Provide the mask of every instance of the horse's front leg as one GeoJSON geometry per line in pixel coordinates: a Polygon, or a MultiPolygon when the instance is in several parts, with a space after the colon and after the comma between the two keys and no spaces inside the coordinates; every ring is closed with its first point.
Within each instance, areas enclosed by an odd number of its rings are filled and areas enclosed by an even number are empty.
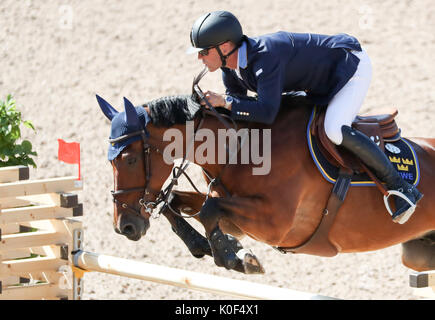
{"type": "MultiPolygon", "coordinates": [[[[174,232],[186,245],[193,256],[197,258],[201,258],[205,255],[213,256],[207,239],[198,232],[183,218],[177,215],[167,207],[162,213],[167,219],[171,225],[174,232]]],[[[178,213],[184,212],[188,214],[193,214],[200,211],[206,197],[195,192],[173,191],[170,195],[168,203],[170,207],[178,213]]]]}
{"type": "Polygon", "coordinates": [[[244,212],[244,210],[251,210],[255,200],[251,199],[230,197],[232,198],[209,198],[204,204],[200,212],[199,219],[205,228],[206,234],[216,265],[220,266],[247,274],[264,273],[264,270],[260,263],[250,250],[245,250],[236,238],[228,234],[223,233],[219,226],[220,220],[224,218],[231,222],[237,213],[240,222],[240,212],[244,212]]]}

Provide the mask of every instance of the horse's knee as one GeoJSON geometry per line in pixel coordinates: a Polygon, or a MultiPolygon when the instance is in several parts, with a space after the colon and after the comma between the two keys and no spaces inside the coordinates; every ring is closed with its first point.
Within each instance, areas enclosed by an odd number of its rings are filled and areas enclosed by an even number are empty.
{"type": "Polygon", "coordinates": [[[402,244],[402,261],[405,266],[419,272],[424,271],[435,270],[435,231],[433,234],[429,234],[420,238],[408,241],[402,244]]]}
{"type": "Polygon", "coordinates": [[[206,238],[204,237],[189,224],[185,219],[173,214],[168,211],[164,214],[168,219],[171,225],[173,232],[184,242],[188,249],[194,257],[199,258],[203,257],[205,255],[212,255],[210,247],[206,238]]]}

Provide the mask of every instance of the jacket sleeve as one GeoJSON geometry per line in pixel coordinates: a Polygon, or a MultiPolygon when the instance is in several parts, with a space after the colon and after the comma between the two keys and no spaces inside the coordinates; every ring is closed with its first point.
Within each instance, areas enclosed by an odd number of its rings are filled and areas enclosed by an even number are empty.
{"type": "Polygon", "coordinates": [[[233,119],[254,122],[269,124],[273,123],[278,113],[280,107],[282,91],[283,89],[284,69],[280,65],[280,58],[268,53],[263,53],[261,58],[254,62],[251,70],[255,75],[257,82],[257,98],[254,99],[235,96],[232,105],[231,115],[233,119]]]}

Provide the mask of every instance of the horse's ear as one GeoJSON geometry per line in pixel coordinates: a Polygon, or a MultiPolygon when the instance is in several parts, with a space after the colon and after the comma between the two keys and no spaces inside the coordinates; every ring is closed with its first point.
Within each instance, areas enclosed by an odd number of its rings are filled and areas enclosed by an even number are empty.
{"type": "Polygon", "coordinates": [[[137,127],[141,127],[139,117],[134,106],[128,99],[124,97],[124,102],[126,118],[126,121],[129,126],[137,127]]]}
{"type": "Polygon", "coordinates": [[[119,113],[119,112],[115,109],[106,101],[98,95],[96,95],[97,100],[100,107],[103,112],[109,120],[112,120],[115,115],[119,113]]]}

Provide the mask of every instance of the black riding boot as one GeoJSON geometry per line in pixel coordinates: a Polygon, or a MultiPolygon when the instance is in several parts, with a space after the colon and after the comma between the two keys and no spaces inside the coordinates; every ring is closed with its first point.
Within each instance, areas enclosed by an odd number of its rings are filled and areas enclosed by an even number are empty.
{"type": "Polygon", "coordinates": [[[358,131],[348,126],[342,126],[343,141],[341,145],[358,157],[362,162],[373,170],[375,174],[381,181],[386,183],[388,190],[400,191],[401,195],[394,195],[396,211],[392,215],[393,221],[402,224],[406,222],[413,213],[415,209],[415,205],[423,196],[414,186],[403,180],[386,156],[381,150],[370,138],[358,131]],[[412,204],[412,205],[404,198],[406,197],[412,204]]]}

